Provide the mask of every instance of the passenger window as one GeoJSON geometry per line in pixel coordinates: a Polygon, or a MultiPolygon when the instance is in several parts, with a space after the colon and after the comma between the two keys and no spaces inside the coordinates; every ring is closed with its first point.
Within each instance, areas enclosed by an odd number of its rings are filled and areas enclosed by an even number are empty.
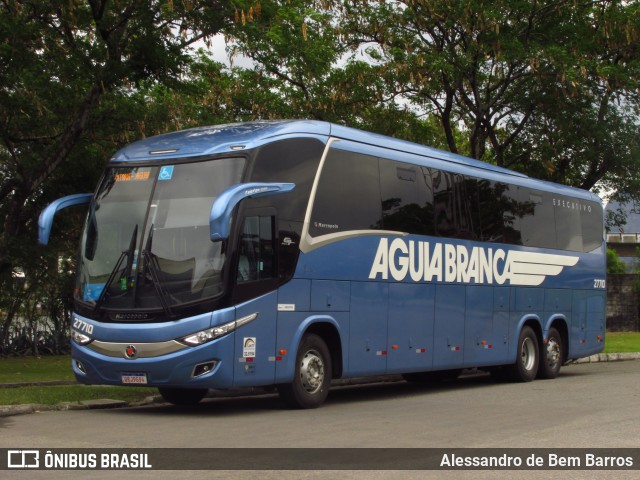
{"type": "Polygon", "coordinates": [[[434,198],[435,222],[436,233],[440,236],[444,237],[466,239],[476,239],[476,225],[479,215],[477,208],[477,181],[461,175],[433,169],[432,175],[434,198]]]}
{"type": "Polygon", "coordinates": [[[253,216],[245,218],[244,225],[240,240],[239,251],[237,280],[238,284],[273,278],[274,276],[275,259],[274,238],[274,217],[253,216]]]}
{"type": "Polygon", "coordinates": [[[433,234],[433,210],[430,180],[428,187],[421,167],[403,163],[380,159],[380,177],[382,201],[383,229],[387,230],[398,231],[414,234],[433,234]]]}
{"type": "Polygon", "coordinates": [[[603,241],[604,234],[603,223],[603,212],[601,206],[594,202],[586,202],[582,205],[581,214],[581,218],[583,237],[583,248],[585,252],[590,252],[595,250],[601,248],[603,241]]]}
{"type": "Polygon", "coordinates": [[[309,230],[310,235],[314,237],[343,231],[381,229],[382,227],[378,158],[348,151],[333,149],[329,153],[322,170],[313,208],[309,230]]]}
{"type": "Polygon", "coordinates": [[[555,218],[557,248],[562,250],[583,251],[582,226],[580,210],[580,206],[578,202],[570,199],[556,199],[555,218]]]}
{"type": "Polygon", "coordinates": [[[448,237],[455,237],[456,232],[455,217],[455,197],[453,187],[453,179],[452,174],[438,170],[433,170],[432,172],[434,195],[435,222],[436,232],[439,236],[448,237]]]}
{"type": "Polygon", "coordinates": [[[524,213],[521,218],[521,232],[524,245],[529,246],[556,249],[555,221],[551,195],[545,192],[521,189],[521,200],[523,204],[520,210],[524,213]]]}
{"type": "Polygon", "coordinates": [[[487,180],[481,180],[477,183],[480,208],[481,241],[522,245],[521,228],[521,219],[525,212],[526,208],[519,200],[518,187],[500,182],[495,182],[487,180]]]}

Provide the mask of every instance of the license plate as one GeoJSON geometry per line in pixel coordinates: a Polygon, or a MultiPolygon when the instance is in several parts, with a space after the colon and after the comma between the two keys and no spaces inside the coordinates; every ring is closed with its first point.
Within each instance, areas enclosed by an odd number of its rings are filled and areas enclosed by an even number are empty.
{"type": "Polygon", "coordinates": [[[123,384],[147,384],[147,378],[146,373],[126,373],[121,375],[121,379],[123,384]]]}

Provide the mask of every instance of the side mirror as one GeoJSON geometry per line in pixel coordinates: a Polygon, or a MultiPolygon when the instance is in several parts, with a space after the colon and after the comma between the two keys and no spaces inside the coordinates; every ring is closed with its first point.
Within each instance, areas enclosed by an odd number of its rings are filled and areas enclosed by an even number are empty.
{"type": "Polygon", "coordinates": [[[210,237],[212,242],[216,242],[224,240],[228,238],[231,218],[233,210],[240,201],[246,198],[254,198],[291,192],[295,187],[295,183],[246,183],[233,186],[223,192],[215,201],[211,209],[210,222],[210,237]]]}
{"type": "Polygon", "coordinates": [[[77,194],[64,197],[54,201],[45,208],[40,214],[38,222],[38,240],[40,244],[47,245],[49,240],[51,230],[53,223],[54,217],[57,211],[76,205],[89,204],[93,196],[92,192],[84,194],[77,194]]]}

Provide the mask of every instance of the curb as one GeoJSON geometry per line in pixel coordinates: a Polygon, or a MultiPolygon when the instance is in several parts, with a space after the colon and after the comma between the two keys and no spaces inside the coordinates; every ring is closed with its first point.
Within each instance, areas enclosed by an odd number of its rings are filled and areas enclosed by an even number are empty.
{"type": "Polygon", "coordinates": [[[606,362],[619,361],[636,360],[640,359],[640,352],[626,352],[622,353],[604,353],[596,354],[591,356],[577,359],[570,362],[579,364],[584,363],[593,363],[606,362]]]}
{"type": "Polygon", "coordinates": [[[5,405],[0,405],[0,418],[9,416],[36,413],[47,411],[83,410],[118,408],[129,406],[131,405],[123,400],[100,399],[96,400],[90,400],[75,402],[65,402],[53,405],[39,404],[5,405]]]}
{"type": "MultiPolygon", "coordinates": [[[[146,397],[143,401],[130,403],[122,400],[102,399],[88,400],[76,402],[66,402],[54,405],[34,404],[10,405],[0,405],[0,418],[5,417],[51,411],[109,409],[167,403],[162,400],[160,395],[146,397]]],[[[640,352],[596,354],[591,356],[569,361],[567,365],[574,364],[596,363],[620,361],[640,360],[640,352]]],[[[346,379],[337,379],[332,382],[332,387],[347,386],[402,381],[401,375],[383,375],[370,377],[361,377],[346,379]]],[[[220,390],[212,388],[206,398],[222,398],[252,396],[270,393],[270,390],[256,387],[249,388],[220,390]]],[[[60,384],[74,384],[77,382],[31,382],[29,383],[0,385],[0,388],[7,387],[34,386],[48,386],[60,384]]]]}
{"type": "Polygon", "coordinates": [[[52,381],[30,382],[10,383],[6,383],[0,384],[0,388],[18,388],[22,387],[45,386],[54,386],[77,385],[78,381],[72,380],[70,381],[52,381]]]}

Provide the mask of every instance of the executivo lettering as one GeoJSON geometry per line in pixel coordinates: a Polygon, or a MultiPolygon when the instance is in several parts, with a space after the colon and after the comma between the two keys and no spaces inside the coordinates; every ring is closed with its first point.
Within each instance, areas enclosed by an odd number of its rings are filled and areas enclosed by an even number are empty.
{"type": "Polygon", "coordinates": [[[555,276],[561,273],[564,267],[575,266],[580,257],[572,256],[487,248],[477,246],[470,249],[463,245],[456,245],[437,242],[407,241],[398,237],[390,242],[388,238],[381,238],[369,275],[369,279],[377,279],[403,281],[409,278],[415,282],[448,282],[528,286],[539,286],[547,276],[555,276]]]}

